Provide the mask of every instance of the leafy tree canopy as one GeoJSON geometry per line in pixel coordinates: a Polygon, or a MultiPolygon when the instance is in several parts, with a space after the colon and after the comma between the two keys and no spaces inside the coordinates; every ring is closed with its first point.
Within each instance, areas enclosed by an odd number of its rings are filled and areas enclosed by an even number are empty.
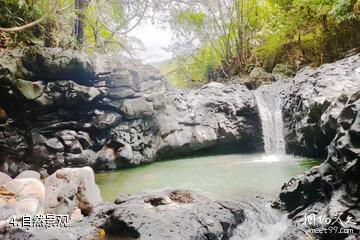
{"type": "Polygon", "coordinates": [[[20,45],[33,45],[38,44],[46,46],[81,48],[91,51],[106,51],[121,50],[131,55],[131,48],[138,42],[127,34],[135,29],[145,18],[157,24],[164,24],[171,27],[175,37],[174,45],[169,48],[175,56],[175,60],[166,66],[171,66],[171,76],[176,75],[177,80],[207,81],[216,78],[227,78],[248,72],[255,66],[262,66],[270,72],[277,63],[284,62],[298,67],[306,63],[317,64],[333,60],[342,56],[350,49],[360,46],[360,0],[2,0],[0,4],[0,49],[20,45]]]}

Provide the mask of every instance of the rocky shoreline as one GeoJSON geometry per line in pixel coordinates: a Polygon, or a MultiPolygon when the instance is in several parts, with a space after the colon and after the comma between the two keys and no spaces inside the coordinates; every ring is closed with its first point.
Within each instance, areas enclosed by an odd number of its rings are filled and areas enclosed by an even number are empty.
{"type": "Polygon", "coordinates": [[[331,226],[340,229],[347,229],[348,232],[337,233],[333,231],[323,232],[314,234],[317,239],[358,239],[360,236],[359,228],[360,222],[360,185],[359,181],[360,171],[359,163],[360,159],[360,90],[349,97],[336,119],[337,124],[336,135],[329,146],[328,155],[327,160],[318,167],[312,169],[299,176],[292,179],[283,186],[278,200],[274,205],[290,213],[289,215],[293,220],[293,224],[282,239],[302,239],[307,236],[311,229],[319,228],[319,223],[305,226],[299,221],[311,213],[317,216],[324,216],[332,220],[325,227],[331,226]]]}
{"type": "MultiPolygon", "coordinates": [[[[211,201],[187,190],[172,190],[117,199],[116,204],[104,204],[93,182],[93,172],[91,168],[71,170],[63,167],[77,167],[90,166],[96,170],[113,169],[138,165],[182,154],[192,154],[196,151],[214,149],[225,151],[251,152],[263,150],[261,123],[254,94],[243,85],[238,84],[226,85],[213,82],[199,89],[189,90],[172,90],[164,78],[153,68],[125,59],[106,56],[91,56],[58,49],[46,49],[26,48],[5,53],[0,58],[0,170],[13,178],[28,168],[38,172],[24,171],[31,176],[31,184],[43,185],[37,196],[29,196],[6,185],[9,181],[22,182],[21,176],[13,180],[6,175],[0,175],[5,196],[24,196],[34,202],[45,202],[44,209],[60,214],[68,214],[79,218],[69,229],[68,235],[76,240],[80,234],[91,236],[99,235],[99,228],[111,234],[144,239],[179,239],[179,232],[200,239],[228,239],[236,227],[246,219],[241,205],[211,201]],[[46,196],[45,191],[52,188],[54,193],[46,196]],[[168,233],[170,226],[176,226],[176,231],[168,233]],[[124,232],[117,232],[113,226],[121,227],[124,232]],[[161,214],[166,215],[167,223],[162,222],[161,214]],[[168,211],[174,214],[174,218],[167,216],[168,211]],[[87,171],[84,176],[76,171],[87,171]],[[87,189],[91,189],[90,198],[87,194],[87,189]]],[[[359,165],[360,149],[360,55],[356,54],[339,61],[314,69],[307,67],[298,72],[294,78],[263,85],[259,89],[281,94],[287,152],[326,159],[322,164],[285,183],[278,198],[273,205],[289,214],[292,223],[281,239],[355,239],[359,239],[360,209],[359,165]],[[298,222],[309,213],[329,217],[333,223],[340,214],[344,220],[351,218],[356,223],[348,226],[352,230],[352,234],[317,233],[310,236],[309,231],[320,226],[303,226],[298,222]]],[[[47,233],[16,230],[7,231],[5,227],[2,232],[10,239],[24,239],[47,233]]],[[[19,201],[7,200],[1,204],[15,208],[19,201]]]]}
{"type": "MultiPolygon", "coordinates": [[[[0,58],[0,170],[14,177],[23,170],[32,169],[38,171],[45,175],[50,174],[60,168],[90,166],[97,170],[104,170],[135,166],[180,155],[192,155],[198,151],[258,152],[263,150],[261,121],[253,91],[240,84],[226,85],[214,82],[193,90],[180,90],[172,89],[158,71],[149,66],[123,58],[113,58],[109,56],[90,56],[69,50],[27,48],[4,53],[0,58]]],[[[345,59],[313,69],[309,67],[303,69],[293,78],[261,86],[260,89],[278,94],[282,97],[286,145],[288,153],[312,157],[326,158],[327,152],[326,148],[335,136],[337,126],[336,119],[352,93],[360,87],[358,67],[360,63],[359,54],[345,59]]]]}
{"type": "Polygon", "coordinates": [[[227,202],[212,201],[191,191],[175,189],[156,191],[135,195],[128,195],[120,196],[115,200],[115,204],[102,202],[99,188],[95,185],[94,172],[89,166],[81,168],[66,168],[58,170],[50,176],[44,179],[40,179],[40,174],[34,171],[25,171],[13,179],[4,174],[0,174],[0,183],[1,187],[0,196],[2,201],[0,207],[0,239],[94,239],[109,236],[119,239],[193,239],[229,239],[236,227],[244,221],[244,213],[241,205],[227,202]],[[67,217],[64,226],[52,225],[45,219],[52,214],[67,217]],[[32,216],[32,222],[25,225],[24,216],[32,216]],[[42,222],[39,216],[43,216],[42,222]],[[13,226],[15,221],[17,226],[13,226]]]}

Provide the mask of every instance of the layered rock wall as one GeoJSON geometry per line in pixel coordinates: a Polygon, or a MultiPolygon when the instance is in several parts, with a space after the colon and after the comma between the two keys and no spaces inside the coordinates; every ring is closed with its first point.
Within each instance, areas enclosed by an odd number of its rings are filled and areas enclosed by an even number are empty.
{"type": "Polygon", "coordinates": [[[185,91],[171,90],[166,80],[152,67],[118,56],[90,55],[70,50],[25,48],[6,52],[0,58],[0,170],[14,175],[25,169],[46,170],[50,173],[62,167],[92,166],[98,169],[111,169],[137,165],[176,154],[184,154],[205,148],[224,145],[234,145],[236,151],[249,151],[261,148],[261,128],[253,95],[244,86],[225,86],[221,84],[210,84],[198,90],[185,91]]]}
{"type": "Polygon", "coordinates": [[[294,79],[290,80],[287,84],[283,84],[281,91],[281,95],[283,98],[283,112],[285,132],[285,137],[289,153],[293,153],[313,157],[318,157],[325,158],[327,153],[327,147],[335,136],[337,127],[337,118],[350,97],[356,90],[360,89],[360,55],[358,54],[333,63],[325,64],[316,69],[307,67],[298,72],[294,79]]]}
{"type": "Polygon", "coordinates": [[[312,169],[303,174],[292,179],[283,186],[276,205],[289,212],[289,217],[293,219],[293,223],[282,239],[303,239],[311,235],[317,239],[357,239],[360,237],[359,233],[360,217],[360,151],[360,89],[348,98],[340,111],[332,120],[336,128],[336,134],[328,148],[328,156],[326,161],[319,166],[312,169]],[[315,214],[316,217],[326,217],[332,220],[328,226],[323,226],[305,225],[300,223],[308,214],[315,214]],[[311,234],[311,228],[315,229],[321,227],[327,228],[332,227],[337,227],[340,231],[328,231],[311,234]]]}

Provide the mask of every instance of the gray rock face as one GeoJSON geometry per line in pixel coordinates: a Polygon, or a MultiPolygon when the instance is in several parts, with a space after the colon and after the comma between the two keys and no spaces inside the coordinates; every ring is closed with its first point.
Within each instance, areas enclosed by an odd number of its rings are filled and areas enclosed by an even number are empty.
{"type": "Polygon", "coordinates": [[[119,165],[124,165],[124,160],[138,164],[143,160],[151,161],[155,154],[144,157],[143,153],[149,152],[145,145],[156,132],[153,115],[154,114],[153,103],[156,99],[156,108],[161,105],[158,98],[148,98],[144,96],[167,90],[167,84],[163,77],[153,68],[121,57],[115,58],[107,56],[91,56],[70,50],[52,49],[25,48],[7,52],[0,58],[0,121],[0,170],[8,173],[13,176],[23,170],[44,168],[52,172],[59,168],[66,166],[105,166],[101,162],[101,158],[108,149],[112,150],[119,165]],[[136,150],[132,148],[131,142],[137,143],[136,150]],[[133,150],[136,157],[131,156],[133,150]],[[128,132],[122,133],[125,128],[128,132]],[[125,145],[126,149],[122,150],[125,145]]]}
{"type": "Polygon", "coordinates": [[[261,124],[259,119],[254,96],[244,85],[235,85],[225,86],[222,84],[213,82],[197,90],[193,90],[185,92],[176,92],[167,94],[167,104],[166,108],[158,112],[156,118],[162,140],[162,151],[166,152],[170,150],[174,153],[181,151],[189,152],[206,147],[210,147],[222,145],[235,145],[238,151],[254,151],[262,149],[261,128],[261,124]]]}
{"type": "Polygon", "coordinates": [[[330,143],[336,134],[337,122],[338,116],[351,95],[360,88],[360,55],[358,54],[330,64],[325,64],[315,70],[308,67],[298,72],[294,79],[286,84],[285,89],[280,93],[283,97],[283,112],[285,132],[285,137],[289,152],[316,157],[325,157],[327,152],[326,148],[330,143]]]}
{"type": "Polygon", "coordinates": [[[212,83],[198,90],[184,91],[169,91],[167,81],[153,68],[120,56],[114,57],[99,55],[90,56],[83,53],[70,50],[25,48],[6,52],[0,59],[0,170],[15,176],[21,171],[31,169],[51,173],[66,166],[74,167],[91,166],[100,169],[113,169],[125,166],[133,166],[152,161],[160,157],[168,157],[176,152],[186,154],[190,152],[215,146],[227,145],[236,147],[236,151],[246,151],[261,149],[261,130],[253,95],[245,88],[239,85],[229,86],[212,83]]]}
{"type": "Polygon", "coordinates": [[[347,224],[346,228],[353,230],[353,234],[338,234],[328,231],[327,233],[315,234],[316,239],[344,239],[351,236],[355,239],[359,239],[360,207],[359,203],[360,197],[359,191],[360,187],[359,181],[360,171],[359,165],[360,161],[360,127],[360,90],[349,97],[337,118],[337,124],[336,135],[329,147],[327,160],[318,167],[310,170],[304,174],[293,179],[282,187],[282,191],[279,196],[278,205],[291,213],[290,215],[294,220],[293,226],[289,230],[282,239],[303,239],[300,233],[309,232],[311,225],[301,231],[301,227],[296,222],[307,214],[312,213],[329,217],[336,227],[342,227],[337,219],[340,214],[342,220],[351,218],[355,224],[347,224]]]}
{"type": "Polygon", "coordinates": [[[153,103],[149,102],[144,98],[140,97],[135,99],[130,99],[124,100],[124,101],[120,109],[124,112],[126,117],[130,118],[134,118],[149,117],[153,115],[154,114],[153,103]]]}
{"type": "Polygon", "coordinates": [[[6,124],[0,125],[0,145],[1,153],[0,157],[1,161],[0,161],[2,166],[1,171],[8,173],[13,176],[15,176],[20,172],[24,171],[30,167],[28,163],[24,162],[20,162],[17,160],[26,158],[27,148],[28,150],[29,146],[24,135],[23,136],[24,132],[18,129],[11,127],[9,123],[4,123],[6,124]]]}
{"type": "Polygon", "coordinates": [[[98,206],[91,215],[93,225],[104,228],[109,235],[116,237],[126,236],[138,239],[155,240],[199,239],[229,239],[237,225],[243,222],[244,218],[244,213],[239,205],[229,203],[215,202],[189,191],[183,190],[166,190],[122,198],[117,200],[118,204],[106,204],[98,206]]]}

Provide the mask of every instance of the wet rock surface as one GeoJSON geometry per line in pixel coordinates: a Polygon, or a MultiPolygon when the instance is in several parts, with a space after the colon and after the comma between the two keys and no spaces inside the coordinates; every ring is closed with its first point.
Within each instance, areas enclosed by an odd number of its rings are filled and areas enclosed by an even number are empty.
{"type": "Polygon", "coordinates": [[[211,147],[227,144],[241,146],[237,151],[248,151],[261,149],[261,131],[253,96],[246,88],[238,85],[228,86],[212,83],[198,90],[185,91],[171,90],[166,80],[152,67],[118,56],[89,55],[71,50],[54,49],[25,48],[5,52],[0,58],[0,170],[14,176],[25,169],[33,169],[51,174],[59,168],[89,166],[99,169],[115,169],[121,167],[134,166],[164,157],[169,157],[175,152],[184,154],[211,147]]]}
{"type": "MultiPolygon", "coordinates": [[[[90,167],[83,168],[68,168],[60,169],[50,176],[41,181],[36,178],[26,178],[12,179],[1,173],[2,184],[0,191],[0,239],[62,239],[66,240],[85,239],[102,239],[105,235],[112,239],[172,239],[229,239],[233,234],[237,226],[243,222],[245,218],[242,204],[214,201],[190,191],[178,189],[159,190],[135,195],[124,195],[115,200],[115,204],[102,202],[101,196],[95,182],[94,173],[90,167]],[[50,214],[57,216],[68,216],[64,226],[52,225],[46,220],[38,222],[39,215],[45,218],[50,214]],[[21,222],[25,214],[34,220],[25,227],[25,221],[21,222]],[[19,226],[11,225],[15,220],[19,226]]],[[[35,177],[35,172],[28,171],[26,175],[35,177]]]]}
{"type": "Polygon", "coordinates": [[[242,223],[245,217],[241,206],[233,203],[221,202],[212,201],[193,192],[184,190],[163,190],[131,196],[123,196],[116,200],[117,204],[105,204],[98,206],[90,217],[95,225],[102,227],[111,235],[120,237],[128,236],[137,239],[192,239],[227,239],[231,236],[237,225],[242,223]]]}
{"type": "Polygon", "coordinates": [[[283,99],[283,112],[285,132],[285,137],[287,144],[288,152],[313,157],[326,157],[327,153],[327,147],[335,136],[337,127],[337,121],[340,113],[351,96],[356,91],[360,88],[360,55],[358,54],[333,63],[325,64],[315,69],[307,67],[299,71],[294,78],[278,88],[283,99]]]}
{"type": "Polygon", "coordinates": [[[277,203],[278,207],[290,212],[290,216],[293,220],[293,224],[289,229],[282,239],[302,239],[306,236],[311,235],[317,239],[359,239],[360,211],[360,185],[359,181],[360,171],[360,128],[360,92],[358,91],[349,97],[338,116],[336,124],[337,125],[336,134],[329,147],[327,160],[318,167],[314,168],[303,174],[291,180],[283,186],[277,203]],[[331,219],[331,223],[322,226],[318,224],[315,225],[303,224],[299,222],[312,213],[317,217],[325,217],[331,219]],[[310,231],[320,227],[336,227],[343,230],[336,233],[333,231],[311,234],[310,231]]]}

